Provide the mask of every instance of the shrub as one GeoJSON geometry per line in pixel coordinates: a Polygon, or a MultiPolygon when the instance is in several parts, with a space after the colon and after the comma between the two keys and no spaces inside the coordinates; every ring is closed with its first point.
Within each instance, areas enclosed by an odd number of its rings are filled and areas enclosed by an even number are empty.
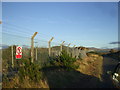
{"type": "Polygon", "coordinates": [[[73,63],[76,61],[76,58],[74,58],[67,53],[66,51],[62,51],[60,55],[61,56],[54,57],[50,57],[50,62],[52,65],[66,67],[68,69],[75,69],[79,67],[73,63]]]}
{"type": "Polygon", "coordinates": [[[19,73],[18,73],[20,77],[20,80],[26,79],[26,78],[32,81],[39,81],[41,79],[42,75],[40,71],[40,66],[39,65],[35,63],[31,63],[31,61],[29,60],[22,60],[23,64],[21,68],[20,66],[19,73]]]}

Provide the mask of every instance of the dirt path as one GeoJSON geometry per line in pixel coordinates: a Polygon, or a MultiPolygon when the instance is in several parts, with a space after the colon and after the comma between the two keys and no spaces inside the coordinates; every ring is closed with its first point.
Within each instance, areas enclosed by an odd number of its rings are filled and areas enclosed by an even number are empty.
{"type": "Polygon", "coordinates": [[[101,86],[101,88],[114,88],[113,84],[110,78],[110,75],[107,74],[107,71],[113,71],[118,62],[119,61],[112,58],[105,56],[103,56],[103,73],[102,78],[103,82],[101,86]]]}

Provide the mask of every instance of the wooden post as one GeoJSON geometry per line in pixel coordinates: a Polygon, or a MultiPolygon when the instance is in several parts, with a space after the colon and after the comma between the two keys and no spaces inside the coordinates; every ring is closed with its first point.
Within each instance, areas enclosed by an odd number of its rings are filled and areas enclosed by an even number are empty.
{"type": "Polygon", "coordinates": [[[14,67],[14,63],[13,52],[13,44],[11,47],[12,59],[12,67],[14,67]]]}
{"type": "Polygon", "coordinates": [[[75,53],[74,55],[75,51],[75,46],[77,45],[74,45],[73,48],[73,55],[71,56],[75,57],[75,53]]]}
{"type": "Polygon", "coordinates": [[[51,42],[54,38],[53,36],[48,42],[49,54],[50,57],[51,55],[51,42]]]}
{"type": "Polygon", "coordinates": [[[69,43],[67,48],[67,52],[69,55],[69,47],[71,43],[69,43]]]}
{"type": "Polygon", "coordinates": [[[38,32],[35,32],[31,38],[31,61],[33,64],[34,58],[34,38],[38,32]]]}
{"type": "Polygon", "coordinates": [[[65,41],[64,40],[60,46],[60,50],[62,53],[62,47],[65,41]]]}

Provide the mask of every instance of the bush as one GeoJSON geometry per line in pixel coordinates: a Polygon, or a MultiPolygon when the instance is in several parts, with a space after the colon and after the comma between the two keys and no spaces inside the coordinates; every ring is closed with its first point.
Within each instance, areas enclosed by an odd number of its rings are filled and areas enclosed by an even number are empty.
{"type": "Polygon", "coordinates": [[[75,69],[79,67],[73,63],[76,61],[76,58],[74,58],[67,53],[66,51],[62,51],[60,55],[61,56],[54,57],[50,57],[50,62],[52,65],[66,67],[68,69],[75,69]]]}
{"type": "Polygon", "coordinates": [[[19,74],[18,72],[20,79],[21,80],[26,79],[26,78],[32,81],[39,81],[41,79],[42,75],[40,71],[40,66],[39,65],[35,63],[31,63],[31,61],[29,60],[22,60],[23,63],[21,68],[19,70],[19,74]]]}

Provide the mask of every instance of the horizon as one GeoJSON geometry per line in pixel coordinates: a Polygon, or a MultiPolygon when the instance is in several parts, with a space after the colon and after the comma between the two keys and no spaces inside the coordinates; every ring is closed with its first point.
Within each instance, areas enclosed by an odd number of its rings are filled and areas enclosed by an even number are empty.
{"type": "MultiPolygon", "coordinates": [[[[90,47],[86,47],[84,48],[95,49],[108,50],[112,49],[116,50],[120,50],[120,47],[110,48],[102,48],[90,47]]],[[[0,44],[0,49],[5,49],[11,46],[14,46],[14,45],[10,45],[0,44]]],[[[21,47],[26,48],[32,48],[30,46],[26,45],[21,45],[21,47]]],[[[43,46],[44,47],[39,46],[41,47],[37,46],[39,48],[47,48],[49,47],[45,47],[43,46]]],[[[53,46],[50,48],[57,47],[61,47],[59,46],[55,45],[57,46],[53,46]]],[[[79,47],[85,47],[83,46],[76,46],[79,47]]],[[[63,45],[63,46],[68,47],[68,46],[63,45]]],[[[15,46],[19,46],[20,45],[16,45],[15,46]]],[[[74,48],[72,47],[70,46],[70,48],[74,48]]],[[[36,46],[35,45],[35,47],[36,47],[36,46]]]]}

